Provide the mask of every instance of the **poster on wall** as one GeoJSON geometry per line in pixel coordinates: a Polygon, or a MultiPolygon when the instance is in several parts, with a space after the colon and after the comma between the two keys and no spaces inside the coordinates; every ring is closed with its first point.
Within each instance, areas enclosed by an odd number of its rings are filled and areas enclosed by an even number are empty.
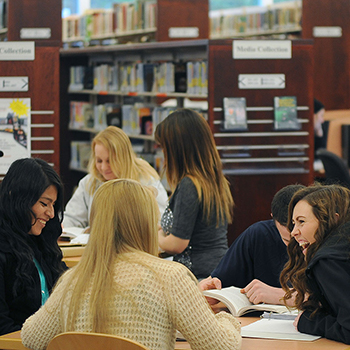
{"type": "Polygon", "coordinates": [[[31,102],[30,98],[20,98],[16,99],[8,98],[0,98],[0,174],[6,174],[8,169],[13,161],[22,158],[31,157],[31,141],[30,129],[31,123],[31,102]]]}

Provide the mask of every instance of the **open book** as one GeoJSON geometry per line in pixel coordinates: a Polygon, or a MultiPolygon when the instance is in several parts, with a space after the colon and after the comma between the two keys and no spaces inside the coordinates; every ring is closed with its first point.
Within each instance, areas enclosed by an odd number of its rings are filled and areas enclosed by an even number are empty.
{"type": "Polygon", "coordinates": [[[89,227],[85,228],[75,227],[66,227],[68,228],[64,228],[62,233],[60,237],[64,240],[67,240],[71,242],[69,243],[76,244],[80,244],[84,245],[87,244],[89,237],[89,227]]]}
{"type": "Polygon", "coordinates": [[[241,289],[236,287],[228,287],[220,290],[215,289],[202,291],[204,295],[218,300],[222,302],[229,309],[230,313],[234,316],[240,316],[247,313],[257,311],[267,311],[279,313],[290,313],[286,306],[281,305],[261,304],[254,305],[250,302],[246,295],[240,292],[241,289]]]}

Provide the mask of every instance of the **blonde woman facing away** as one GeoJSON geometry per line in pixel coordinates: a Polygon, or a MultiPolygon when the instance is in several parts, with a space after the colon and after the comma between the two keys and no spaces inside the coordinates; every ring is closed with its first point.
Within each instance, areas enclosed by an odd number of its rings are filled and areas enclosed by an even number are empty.
{"type": "Polygon", "coordinates": [[[78,265],[67,272],[59,281],[53,293],[43,307],[25,322],[21,332],[22,341],[25,346],[34,350],[45,349],[52,338],[57,334],[68,331],[98,332],[122,336],[138,342],[153,350],[168,350],[175,348],[176,328],[185,336],[193,350],[239,349],[241,345],[240,326],[237,320],[230,314],[222,312],[215,315],[199,290],[194,276],[189,270],[179,263],[158,258],[158,248],[157,229],[159,218],[159,210],[152,190],[133,180],[120,179],[105,182],[97,191],[92,204],[90,240],[78,265]]]}
{"type": "Polygon", "coordinates": [[[89,222],[90,210],[93,197],[95,192],[102,183],[113,179],[124,178],[132,179],[140,182],[145,185],[153,186],[157,191],[157,200],[161,214],[167,205],[167,194],[163,186],[160,181],[159,176],[152,166],[144,160],[136,157],[129,138],[120,128],[114,126],[110,126],[96,135],[92,142],[92,151],[89,164],[89,173],[80,181],[77,189],[66,206],[64,214],[63,227],[87,227],[89,222]]]}
{"type": "Polygon", "coordinates": [[[167,180],[173,192],[169,201],[169,205],[162,217],[159,233],[159,247],[168,253],[174,254],[174,260],[182,263],[192,271],[198,279],[206,278],[213,271],[227,251],[227,226],[230,221],[233,202],[228,182],[223,175],[221,161],[211,131],[207,122],[201,115],[191,109],[179,109],[171,114],[156,127],[155,138],[163,150],[167,180]]]}

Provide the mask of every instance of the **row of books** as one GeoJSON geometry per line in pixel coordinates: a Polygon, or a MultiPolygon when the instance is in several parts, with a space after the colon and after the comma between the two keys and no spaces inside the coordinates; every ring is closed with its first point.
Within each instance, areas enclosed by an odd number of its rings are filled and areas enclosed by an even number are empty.
{"type": "Polygon", "coordinates": [[[301,12],[301,0],[292,1],[278,4],[273,6],[257,7],[247,7],[225,10],[214,11],[210,12],[210,34],[211,38],[228,37],[247,34],[261,34],[274,32],[300,30],[301,12]]]}
{"type": "Polygon", "coordinates": [[[192,94],[205,95],[208,93],[208,76],[207,61],[193,61],[195,62],[177,63],[170,62],[156,63],[144,63],[140,62],[122,63],[115,63],[114,65],[102,64],[93,67],[75,66],[70,67],[70,78],[69,91],[77,91],[87,89],[98,91],[119,91],[123,93],[136,92],[146,92],[163,93],[180,92],[192,94]]]}
{"type": "Polygon", "coordinates": [[[83,15],[73,15],[63,18],[62,23],[62,40],[65,41],[83,40],[87,42],[95,38],[108,37],[112,37],[129,33],[140,31],[154,30],[157,26],[156,19],[157,0],[136,0],[132,2],[118,3],[114,3],[112,9],[90,9],[85,11],[83,15]]]}
{"type": "MultiPolygon", "coordinates": [[[[296,96],[275,96],[273,101],[274,107],[274,130],[298,130],[302,128],[297,116],[297,100],[296,96]]],[[[248,124],[246,106],[246,99],[242,97],[230,97],[223,99],[223,121],[222,125],[224,130],[239,130],[243,131],[248,130],[248,124]]]]}
{"type": "Polygon", "coordinates": [[[90,129],[97,132],[102,130],[108,126],[113,125],[121,128],[129,135],[147,135],[152,136],[154,128],[172,112],[177,108],[173,107],[163,107],[151,104],[138,103],[121,105],[114,103],[109,103],[94,105],[92,103],[81,101],[70,101],[70,120],[69,127],[72,129],[90,129]]]}

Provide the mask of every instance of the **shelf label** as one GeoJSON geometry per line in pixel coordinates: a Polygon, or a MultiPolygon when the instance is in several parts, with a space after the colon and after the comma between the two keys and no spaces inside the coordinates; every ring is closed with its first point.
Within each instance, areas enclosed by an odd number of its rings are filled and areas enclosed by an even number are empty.
{"type": "Polygon", "coordinates": [[[24,77],[10,77],[6,76],[4,77],[0,77],[0,90],[1,92],[6,91],[28,91],[29,84],[28,81],[28,77],[22,76],[24,77]]]}
{"type": "Polygon", "coordinates": [[[20,31],[20,38],[23,39],[47,39],[51,38],[51,28],[22,28],[20,31]]]}
{"type": "Polygon", "coordinates": [[[239,89],[285,89],[285,74],[238,74],[238,85],[239,89]]]}
{"type": "Polygon", "coordinates": [[[315,26],[317,27],[313,27],[313,36],[316,37],[342,37],[342,28],[338,26],[315,26]]]}
{"type": "Polygon", "coordinates": [[[169,27],[168,34],[169,38],[197,38],[199,35],[199,28],[197,27],[171,27],[170,29],[169,27]]]}
{"type": "Polygon", "coordinates": [[[288,59],[292,58],[292,45],[290,40],[233,40],[233,59],[288,59]]]}
{"type": "Polygon", "coordinates": [[[14,61],[14,60],[18,61],[35,60],[35,46],[34,42],[30,41],[25,42],[18,41],[14,42],[10,41],[5,42],[0,42],[0,61],[14,61]]]}

